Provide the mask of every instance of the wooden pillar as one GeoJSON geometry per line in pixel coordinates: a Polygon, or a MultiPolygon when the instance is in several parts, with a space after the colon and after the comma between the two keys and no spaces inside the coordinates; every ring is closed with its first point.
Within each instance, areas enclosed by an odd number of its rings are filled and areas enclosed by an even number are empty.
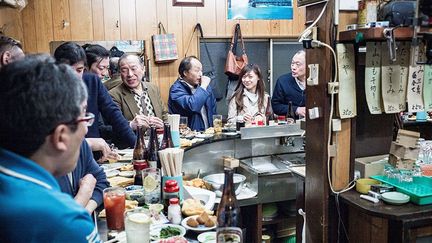
{"type": "MultiPolygon", "coordinates": [[[[328,231],[329,213],[329,189],[327,177],[327,146],[330,106],[330,97],[327,92],[327,82],[333,78],[333,58],[331,52],[326,48],[318,48],[306,50],[306,64],[319,64],[319,84],[316,86],[308,86],[306,90],[306,105],[307,109],[318,107],[321,117],[311,120],[307,114],[306,131],[306,167],[307,175],[305,179],[305,201],[306,223],[306,242],[328,242],[329,236],[328,231]]],[[[333,40],[332,31],[334,1],[329,0],[327,9],[317,24],[318,28],[318,40],[331,45],[333,40]]],[[[324,3],[306,7],[306,23],[309,24],[319,15],[324,5],[324,3]]]]}

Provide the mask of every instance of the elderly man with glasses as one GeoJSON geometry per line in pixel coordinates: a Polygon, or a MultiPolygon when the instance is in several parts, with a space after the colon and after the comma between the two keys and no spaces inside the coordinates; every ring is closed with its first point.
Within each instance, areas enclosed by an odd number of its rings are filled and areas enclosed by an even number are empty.
{"type": "Polygon", "coordinates": [[[271,102],[273,110],[277,115],[286,115],[288,112],[288,105],[291,100],[297,118],[304,117],[305,115],[305,88],[306,90],[305,51],[301,50],[296,53],[292,59],[291,66],[291,72],[283,75],[279,77],[276,83],[271,102]]]}
{"type": "Polygon", "coordinates": [[[16,60],[18,60],[24,58],[24,53],[22,49],[22,45],[18,41],[13,39],[13,38],[0,34],[0,69],[4,66],[16,60]]]}

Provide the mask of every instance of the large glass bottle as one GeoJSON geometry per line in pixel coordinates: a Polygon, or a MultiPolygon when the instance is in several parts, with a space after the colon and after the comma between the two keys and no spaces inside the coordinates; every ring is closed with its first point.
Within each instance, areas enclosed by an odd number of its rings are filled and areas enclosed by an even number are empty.
{"type": "Polygon", "coordinates": [[[266,125],[274,125],[274,114],[272,108],[270,95],[268,98],[267,105],[265,113],[266,119],[266,125]]]}
{"type": "Polygon", "coordinates": [[[149,167],[152,168],[159,168],[160,170],[161,166],[160,161],[158,155],[159,146],[158,141],[156,128],[155,126],[151,126],[150,131],[150,135],[148,149],[148,159],[149,167]]]}
{"type": "Polygon", "coordinates": [[[170,124],[168,123],[164,123],[164,131],[163,138],[161,143],[160,150],[162,150],[168,148],[172,148],[174,147],[172,139],[171,134],[170,124]]]}
{"type": "Polygon", "coordinates": [[[234,242],[243,242],[243,238],[242,234],[240,208],[236,198],[234,185],[233,180],[233,170],[229,168],[225,168],[225,172],[224,187],[222,196],[217,212],[217,218],[218,224],[216,240],[217,240],[217,243],[234,242]]]}
{"type": "Polygon", "coordinates": [[[137,138],[133,152],[133,157],[132,161],[135,172],[134,183],[136,185],[143,185],[142,172],[142,170],[149,167],[147,157],[148,156],[147,149],[145,145],[144,134],[142,127],[138,127],[137,130],[137,138]]]}
{"type": "Polygon", "coordinates": [[[288,111],[286,116],[287,124],[291,124],[296,123],[295,114],[294,109],[293,111],[293,106],[292,101],[289,101],[288,106],[288,111]]]}

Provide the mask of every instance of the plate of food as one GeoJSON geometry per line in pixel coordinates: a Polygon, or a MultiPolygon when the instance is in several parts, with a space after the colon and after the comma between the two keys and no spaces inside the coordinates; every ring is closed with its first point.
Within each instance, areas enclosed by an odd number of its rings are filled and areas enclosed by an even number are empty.
{"type": "Polygon", "coordinates": [[[183,237],[186,233],[186,229],[183,227],[179,225],[171,224],[160,224],[156,225],[151,225],[150,230],[150,237],[152,241],[153,241],[159,242],[159,240],[168,239],[174,237],[183,237]]]}
{"type": "Polygon", "coordinates": [[[214,216],[210,216],[205,212],[201,213],[203,214],[190,216],[182,220],[181,225],[185,228],[189,230],[200,232],[208,231],[216,228],[216,217],[214,216]]]}

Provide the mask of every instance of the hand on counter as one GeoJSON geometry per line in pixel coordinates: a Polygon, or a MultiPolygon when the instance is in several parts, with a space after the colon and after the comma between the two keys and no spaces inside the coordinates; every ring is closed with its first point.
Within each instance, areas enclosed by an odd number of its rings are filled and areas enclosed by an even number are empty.
{"type": "Polygon", "coordinates": [[[91,174],[86,174],[80,181],[79,185],[79,189],[74,199],[75,199],[76,202],[84,207],[86,207],[89,202],[91,201],[90,199],[93,193],[94,189],[96,185],[96,178],[91,174]]]}

